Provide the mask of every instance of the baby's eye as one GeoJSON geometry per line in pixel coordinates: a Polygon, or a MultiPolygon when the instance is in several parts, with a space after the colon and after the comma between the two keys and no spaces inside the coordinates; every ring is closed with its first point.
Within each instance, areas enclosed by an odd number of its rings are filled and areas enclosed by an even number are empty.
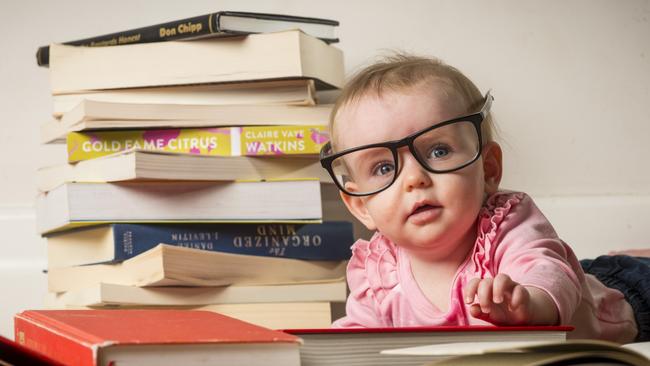
{"type": "Polygon", "coordinates": [[[395,167],[393,163],[385,162],[384,162],[377,164],[372,170],[372,175],[375,176],[383,176],[392,173],[395,169],[395,167]]]}
{"type": "Polygon", "coordinates": [[[429,151],[428,158],[433,159],[441,159],[447,157],[451,152],[451,150],[449,146],[440,144],[435,146],[429,151]]]}

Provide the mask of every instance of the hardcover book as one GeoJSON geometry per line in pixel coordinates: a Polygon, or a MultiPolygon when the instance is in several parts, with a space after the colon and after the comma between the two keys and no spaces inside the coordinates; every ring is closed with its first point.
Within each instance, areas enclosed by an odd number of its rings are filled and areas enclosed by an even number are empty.
{"type": "Polygon", "coordinates": [[[270,223],[248,224],[119,224],[105,225],[62,232],[48,237],[48,268],[99,263],[117,263],[133,257],[150,249],[161,243],[209,251],[310,260],[348,260],[351,255],[350,248],[354,241],[351,222],[333,221],[320,224],[296,224],[270,223]]]}
{"type": "Polygon", "coordinates": [[[149,181],[118,183],[66,183],[48,192],[39,194],[36,204],[37,226],[40,233],[44,235],[69,228],[103,223],[188,222],[305,222],[319,222],[322,218],[322,205],[319,180],[290,180],[285,181],[217,182],[183,181],[149,181]]]}
{"type": "Polygon", "coordinates": [[[18,366],[22,365],[39,366],[64,366],[63,364],[19,344],[9,339],[0,336],[0,365],[5,366],[18,366]]]}
{"type": "Polygon", "coordinates": [[[383,354],[379,353],[384,349],[411,347],[433,344],[440,344],[456,342],[500,342],[515,341],[524,339],[542,341],[562,341],[566,339],[566,334],[572,327],[556,326],[498,327],[494,326],[434,326],[432,327],[379,328],[344,328],[322,329],[298,329],[284,330],[290,334],[298,336],[305,342],[301,348],[301,366],[329,366],[347,364],[352,364],[361,366],[384,365],[421,365],[431,360],[431,356],[415,355],[408,356],[383,354]]]}
{"type": "Polygon", "coordinates": [[[78,105],[84,100],[103,102],[124,103],[163,104],[198,105],[264,105],[268,104],[287,105],[315,105],[315,88],[312,80],[296,79],[298,80],[284,80],[265,82],[230,83],[224,84],[205,84],[178,86],[100,90],[54,95],[52,99],[54,104],[53,115],[58,118],[78,105]]]}
{"type": "Polygon", "coordinates": [[[347,295],[346,282],[342,280],[304,284],[268,285],[237,285],[214,287],[139,287],[106,283],[95,283],[88,287],[62,292],[48,292],[46,303],[59,307],[150,306],[199,306],[213,304],[268,303],[299,302],[330,302],[341,303],[346,301],[347,295]]]}
{"type": "Polygon", "coordinates": [[[212,156],[255,156],[318,155],[322,147],[330,138],[326,127],[315,125],[313,126],[255,126],[190,129],[158,129],[106,131],[72,132],[67,135],[67,144],[68,162],[72,163],[104,156],[125,150],[138,149],[212,156]]]}
{"type": "Polygon", "coordinates": [[[64,141],[66,133],[88,130],[119,129],[182,128],[211,128],[223,126],[250,126],[257,125],[262,126],[277,125],[320,126],[325,127],[328,123],[332,105],[301,106],[283,105],[198,105],[177,104],[125,103],[85,100],[77,106],[62,116],[60,120],[53,120],[44,124],[41,128],[43,142],[55,142],[64,141]]]}
{"type": "Polygon", "coordinates": [[[222,39],[203,39],[190,42],[175,41],[124,45],[119,47],[84,47],[55,44],[50,46],[50,81],[52,94],[75,93],[88,90],[180,85],[253,81],[267,81],[283,79],[315,79],[317,89],[336,89],[342,86],[344,79],[342,51],[300,31],[286,31],[222,39]]]}
{"type": "Polygon", "coordinates": [[[254,256],[219,252],[210,252],[194,249],[161,244],[152,249],[128,260],[117,264],[100,264],[81,266],[54,268],[48,270],[48,288],[50,292],[61,292],[86,288],[102,283],[144,287],[153,286],[221,286],[237,284],[242,285],[268,285],[313,283],[339,281],[345,277],[346,261],[308,261],[284,258],[254,256]]]}
{"type": "MultiPolygon", "coordinates": [[[[327,19],[264,13],[221,11],[215,13],[158,24],[135,29],[127,30],[64,43],[70,45],[93,47],[112,46],[136,43],[142,43],[214,37],[220,37],[237,35],[298,29],[306,33],[330,43],[339,42],[334,33],[334,28],[340,24],[336,21],[327,19]]],[[[37,51],[36,57],[38,66],[49,66],[49,46],[41,46],[37,51]]]]}
{"type": "Polygon", "coordinates": [[[209,311],[173,310],[28,310],[16,315],[14,319],[16,341],[26,347],[67,365],[85,366],[134,364],[146,366],[175,365],[196,366],[210,364],[237,365],[300,365],[299,352],[300,341],[297,337],[251,324],[209,311]]]}

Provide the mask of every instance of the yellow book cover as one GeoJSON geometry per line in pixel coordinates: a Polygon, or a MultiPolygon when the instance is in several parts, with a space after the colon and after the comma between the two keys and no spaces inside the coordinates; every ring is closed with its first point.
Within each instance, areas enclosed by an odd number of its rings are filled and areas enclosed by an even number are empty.
{"type": "Polygon", "coordinates": [[[325,126],[249,126],[241,127],[178,129],[159,129],[81,132],[70,132],[67,137],[68,162],[72,163],[101,157],[125,150],[132,149],[158,150],[167,152],[222,156],[270,156],[293,155],[316,155],[329,139],[329,135],[325,126]]]}

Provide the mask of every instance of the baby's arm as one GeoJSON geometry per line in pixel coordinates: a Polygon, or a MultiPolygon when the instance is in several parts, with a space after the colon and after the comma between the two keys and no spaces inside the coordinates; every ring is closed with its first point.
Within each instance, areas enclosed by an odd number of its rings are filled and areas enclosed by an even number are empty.
{"type": "Polygon", "coordinates": [[[559,323],[559,312],[552,298],[544,291],[536,287],[522,285],[514,281],[506,274],[501,273],[494,278],[474,279],[470,280],[464,290],[465,303],[470,304],[470,313],[473,317],[487,321],[494,324],[503,325],[554,325],[559,323]],[[479,303],[474,303],[476,298],[479,303]]]}

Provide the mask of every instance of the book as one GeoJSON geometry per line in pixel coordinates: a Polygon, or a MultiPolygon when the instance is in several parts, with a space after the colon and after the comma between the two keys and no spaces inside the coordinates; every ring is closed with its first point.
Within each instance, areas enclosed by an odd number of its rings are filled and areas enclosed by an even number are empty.
{"type": "Polygon", "coordinates": [[[149,181],[110,183],[66,183],[46,193],[39,194],[36,203],[37,228],[42,235],[70,228],[102,223],[187,222],[319,222],[322,218],[320,187],[318,180],[288,180],[284,181],[212,182],[192,181],[149,181]]]}
{"type": "Polygon", "coordinates": [[[212,311],[245,321],[257,325],[273,329],[299,328],[312,329],[317,329],[329,327],[333,319],[344,314],[336,314],[336,310],[344,308],[344,302],[336,304],[328,302],[286,302],[282,303],[263,303],[241,304],[217,304],[204,306],[196,309],[212,311]]]}
{"type": "Polygon", "coordinates": [[[0,365],[5,366],[18,366],[22,365],[39,366],[63,366],[63,364],[21,345],[9,339],[0,336],[0,365]]]}
{"type": "Polygon", "coordinates": [[[141,87],[253,81],[267,81],[283,79],[313,79],[317,89],[336,89],[342,86],[344,79],[342,51],[318,39],[295,30],[274,33],[256,34],[245,37],[236,37],[224,39],[203,39],[190,42],[176,41],[122,45],[118,47],[84,47],[55,44],[50,45],[50,82],[52,95],[89,90],[141,87]]]}
{"type": "Polygon", "coordinates": [[[224,84],[203,84],[176,86],[97,90],[74,93],[62,94],[52,96],[53,104],[53,116],[58,118],[78,105],[84,100],[104,102],[125,103],[200,105],[237,105],[241,104],[250,105],[278,104],[285,105],[315,105],[316,100],[313,80],[297,79],[263,82],[230,83],[224,84]]]}
{"type": "Polygon", "coordinates": [[[428,361],[432,357],[415,355],[409,357],[380,354],[382,350],[393,348],[411,347],[439,343],[446,343],[466,341],[512,341],[526,339],[545,341],[562,341],[566,339],[566,333],[573,328],[560,326],[528,327],[465,326],[464,326],[436,326],[432,327],[384,328],[343,328],[321,329],[291,329],[283,331],[300,337],[304,343],[301,348],[301,366],[350,365],[420,365],[428,361]]]}
{"type": "MultiPolygon", "coordinates": [[[[173,40],[183,40],[210,37],[217,37],[297,29],[329,43],[339,42],[334,33],[334,28],[339,25],[338,21],[327,19],[295,16],[276,14],[244,12],[221,11],[215,13],[158,24],[64,43],[70,45],[93,47],[110,46],[138,43],[159,42],[173,40]]],[[[49,46],[42,46],[37,49],[36,57],[38,66],[49,66],[49,46]]]]}
{"type": "Polygon", "coordinates": [[[73,132],[69,133],[66,138],[68,161],[70,163],[97,158],[125,150],[138,149],[213,156],[266,156],[309,155],[318,156],[322,147],[330,139],[326,126],[313,126],[246,126],[242,127],[161,129],[105,131],[73,132]]]}
{"type": "Polygon", "coordinates": [[[644,342],[621,345],[616,343],[598,340],[579,339],[556,342],[523,341],[503,342],[469,342],[431,345],[382,351],[383,355],[393,355],[408,356],[417,355],[430,357],[430,362],[426,364],[432,366],[457,365],[483,365],[490,364],[508,366],[579,365],[614,365],[645,366],[650,364],[650,342],[644,342]]]}
{"type": "Polygon", "coordinates": [[[350,248],[354,242],[352,223],[340,221],[332,221],[319,224],[297,224],[277,223],[243,224],[118,224],[96,226],[62,232],[49,236],[47,240],[48,262],[49,268],[100,263],[117,263],[141,254],[161,243],[203,250],[262,256],[279,257],[308,260],[348,260],[351,255],[350,248]]]}
{"type": "Polygon", "coordinates": [[[83,366],[136,364],[141,365],[202,365],[211,364],[244,365],[299,365],[299,350],[300,340],[294,336],[265,328],[209,311],[147,309],[143,310],[26,310],[14,316],[15,334],[18,343],[67,365],[83,366]]]}
{"type": "Polygon", "coordinates": [[[40,192],[47,192],[65,183],[82,182],[88,183],[119,182],[150,180],[171,180],[220,181],[247,180],[271,180],[318,179],[322,182],[332,183],[331,176],[321,167],[316,157],[285,156],[280,159],[259,157],[223,157],[136,150],[123,151],[104,157],[83,161],[73,164],[65,163],[39,168],[36,175],[36,183],[40,192]]]}
{"type": "Polygon", "coordinates": [[[145,307],[141,306],[131,307],[122,306],[118,307],[82,307],[60,306],[54,303],[46,304],[48,310],[66,310],[119,309],[166,309],[189,310],[200,310],[211,311],[253,324],[272,329],[299,328],[311,329],[329,327],[338,309],[344,308],[344,303],[336,303],[308,301],[310,302],[243,303],[233,304],[213,304],[198,306],[165,306],[145,307]]]}
{"type": "Polygon", "coordinates": [[[121,263],[52,268],[48,270],[48,290],[54,293],[86,288],[102,283],[144,287],[153,286],[205,286],[294,284],[339,281],[345,277],[346,261],[308,261],[286,258],[266,257],[217,252],[209,252],[201,250],[161,244],[152,249],[121,263]]]}
{"type": "Polygon", "coordinates": [[[265,285],[237,285],[213,287],[140,287],[103,283],[95,283],[88,287],[62,292],[48,292],[46,303],[61,307],[100,307],[123,306],[198,306],[214,304],[263,303],[306,302],[328,302],[341,303],[346,301],[347,297],[346,281],[342,280],[305,284],[265,285]]]}
{"type": "Polygon", "coordinates": [[[67,133],[88,130],[121,129],[178,128],[234,126],[272,125],[327,126],[332,105],[302,106],[280,105],[203,105],[172,104],[126,103],[84,100],[77,106],[62,116],[60,120],[52,120],[43,124],[41,128],[42,142],[58,142],[64,140],[67,133]]]}

